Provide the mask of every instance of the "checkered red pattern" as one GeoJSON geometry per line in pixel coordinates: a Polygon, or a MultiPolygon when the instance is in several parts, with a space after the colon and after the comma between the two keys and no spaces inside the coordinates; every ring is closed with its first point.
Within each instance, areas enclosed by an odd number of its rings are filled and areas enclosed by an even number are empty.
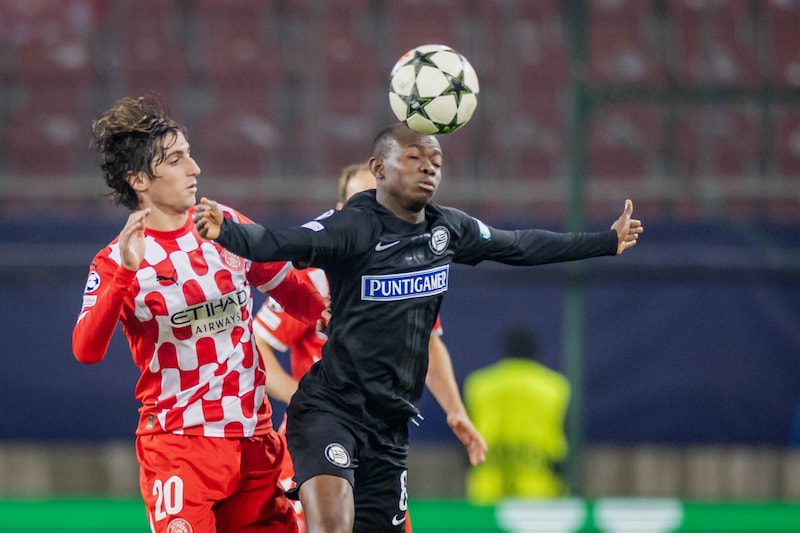
{"type": "MultiPolygon", "coordinates": [[[[263,434],[271,427],[271,408],[264,393],[265,371],[256,350],[250,321],[252,310],[251,284],[269,291],[286,282],[301,285],[287,263],[253,263],[227,252],[218,245],[199,236],[194,226],[190,212],[185,226],[170,232],[146,231],[145,259],[136,274],[121,267],[117,239],[113,241],[94,258],[73,340],[76,357],[83,349],[98,352],[78,359],[96,362],[104,357],[107,343],[97,341],[106,335],[110,340],[117,316],[129,341],[134,361],[142,373],[136,388],[136,397],[142,404],[138,434],[166,432],[217,437],[246,437],[263,434]]],[[[250,221],[231,208],[224,208],[226,215],[238,221],[250,221]]]]}

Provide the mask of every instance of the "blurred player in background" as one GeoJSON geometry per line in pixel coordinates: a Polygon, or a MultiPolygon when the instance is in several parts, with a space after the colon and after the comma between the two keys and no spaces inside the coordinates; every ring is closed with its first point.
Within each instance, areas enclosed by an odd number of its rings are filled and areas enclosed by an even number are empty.
{"type": "Polygon", "coordinates": [[[449,269],[451,262],[474,265],[487,260],[513,265],[533,265],[620,254],[635,245],[643,225],[632,217],[633,205],[630,199],[610,230],[593,233],[558,233],[536,229],[511,231],[492,228],[461,211],[431,202],[442,178],[442,151],[436,136],[416,134],[399,122],[381,131],[374,140],[370,169],[377,180],[377,189],[356,194],[344,207],[294,228],[266,228],[258,224],[239,224],[226,219],[215,202],[202,198],[194,218],[200,234],[253,261],[284,259],[324,269],[330,282],[332,315],[322,358],[303,376],[287,410],[287,439],[295,467],[295,478],[302,503],[309,532],[401,533],[404,529],[408,499],[407,476],[408,422],[421,416],[415,404],[420,400],[427,372],[428,344],[444,293],[449,289],[449,269]]]}
{"type": "MultiPolygon", "coordinates": [[[[286,310],[313,325],[326,307],[318,292],[299,280],[288,263],[252,263],[199,236],[192,221],[200,169],[191,155],[185,128],[173,120],[157,97],[123,98],[93,123],[93,145],[99,153],[101,169],[114,201],[133,211],[119,235],[93,258],[79,316],[73,332],[73,353],[82,363],[97,363],[104,358],[117,323],[121,323],[140,375],[135,394],[141,405],[136,442],[141,491],[153,532],[297,532],[296,518],[278,478],[286,446],[271,424],[271,407],[264,394],[265,373],[252,334],[252,285],[269,292],[286,310]]],[[[222,207],[226,217],[245,223],[249,220],[230,208],[222,207]]]]}
{"type": "MultiPolygon", "coordinates": [[[[316,329],[288,315],[274,299],[268,297],[254,318],[254,333],[267,370],[267,392],[270,397],[288,404],[291,397],[297,389],[298,381],[320,357],[326,337],[316,329]],[[287,373],[273,351],[289,351],[291,375],[287,373]]],[[[466,447],[471,465],[477,465],[484,461],[487,449],[486,443],[469,418],[461,398],[453,370],[450,354],[442,339],[443,329],[438,316],[428,346],[429,360],[426,384],[447,415],[447,424],[466,447]]],[[[340,210],[353,194],[376,188],[376,180],[366,163],[348,165],[343,169],[338,182],[338,199],[335,209],[340,210]]],[[[297,270],[297,275],[313,286],[326,298],[329,294],[328,282],[323,270],[315,268],[297,270]]],[[[291,487],[294,471],[290,455],[286,454],[281,478],[285,488],[291,487]]],[[[304,526],[304,518],[299,501],[296,506],[300,528],[304,526]]],[[[406,519],[406,532],[411,532],[410,519],[406,519]]],[[[279,431],[284,433],[285,423],[279,431]]]]}
{"type": "Polygon", "coordinates": [[[562,475],[564,462],[568,449],[564,423],[570,395],[570,384],[564,376],[539,362],[539,343],[534,329],[530,327],[514,326],[505,331],[502,341],[502,359],[495,364],[479,369],[468,375],[464,383],[464,397],[470,414],[490,446],[485,463],[471,468],[467,475],[467,497],[471,503],[483,505],[494,504],[505,498],[550,498],[566,496],[567,492],[562,475]]]}

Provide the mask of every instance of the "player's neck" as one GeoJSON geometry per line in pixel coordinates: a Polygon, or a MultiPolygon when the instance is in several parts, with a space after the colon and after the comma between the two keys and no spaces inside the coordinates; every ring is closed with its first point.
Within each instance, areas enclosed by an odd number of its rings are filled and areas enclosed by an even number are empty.
{"type": "Polygon", "coordinates": [[[401,203],[396,201],[391,197],[379,194],[377,197],[378,203],[395,215],[395,216],[404,221],[413,224],[417,224],[425,220],[425,212],[424,205],[417,209],[418,206],[409,207],[401,203]]]}
{"type": "Polygon", "coordinates": [[[418,211],[412,211],[404,209],[396,209],[389,206],[384,205],[387,209],[400,219],[406,222],[413,224],[417,224],[423,222],[425,219],[425,214],[424,210],[418,211]]]}
{"type": "Polygon", "coordinates": [[[160,209],[151,209],[151,213],[146,222],[146,228],[157,231],[172,231],[181,228],[186,222],[188,215],[188,211],[167,211],[160,209]]]}

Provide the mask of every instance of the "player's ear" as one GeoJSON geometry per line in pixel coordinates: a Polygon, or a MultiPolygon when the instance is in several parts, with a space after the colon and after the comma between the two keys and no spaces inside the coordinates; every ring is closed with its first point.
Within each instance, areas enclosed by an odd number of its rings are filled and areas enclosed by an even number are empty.
{"type": "Polygon", "coordinates": [[[384,171],[383,160],[373,157],[369,161],[369,167],[371,172],[376,179],[382,179],[384,176],[384,171]]]}
{"type": "Polygon", "coordinates": [[[136,192],[141,192],[147,189],[147,181],[145,176],[143,172],[134,173],[130,171],[126,176],[126,181],[136,192]]]}

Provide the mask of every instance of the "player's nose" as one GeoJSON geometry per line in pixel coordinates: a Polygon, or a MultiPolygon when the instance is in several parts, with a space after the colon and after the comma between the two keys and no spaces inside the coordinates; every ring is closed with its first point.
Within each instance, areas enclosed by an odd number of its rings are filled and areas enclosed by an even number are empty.
{"type": "Polygon", "coordinates": [[[421,171],[426,174],[430,175],[434,175],[436,170],[432,162],[428,158],[423,158],[421,162],[421,171]]]}
{"type": "Polygon", "coordinates": [[[196,161],[192,158],[190,156],[189,161],[190,161],[189,166],[187,170],[190,175],[198,175],[202,172],[199,166],[196,161]]]}

